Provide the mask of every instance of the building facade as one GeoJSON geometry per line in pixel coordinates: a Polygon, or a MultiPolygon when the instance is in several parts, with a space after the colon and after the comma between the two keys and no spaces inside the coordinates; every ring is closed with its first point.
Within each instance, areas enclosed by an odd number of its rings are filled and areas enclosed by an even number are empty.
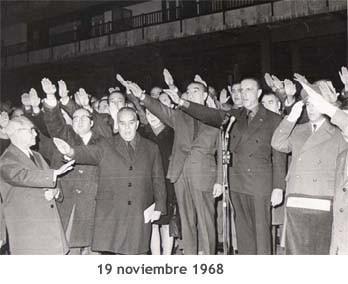
{"type": "Polygon", "coordinates": [[[347,0],[196,0],[192,1],[174,0],[153,0],[144,1],[1,1],[1,100],[9,99],[18,102],[22,92],[35,86],[40,91],[40,81],[44,76],[54,80],[65,79],[71,92],[83,86],[90,93],[98,97],[103,96],[106,89],[117,84],[114,74],[121,73],[148,89],[154,85],[163,85],[162,70],[166,67],[173,73],[179,86],[184,87],[196,74],[200,74],[209,84],[220,88],[245,76],[262,77],[265,72],[277,74],[281,78],[291,78],[294,72],[307,75],[310,80],[329,78],[339,86],[338,69],[347,63],[347,0]]]}

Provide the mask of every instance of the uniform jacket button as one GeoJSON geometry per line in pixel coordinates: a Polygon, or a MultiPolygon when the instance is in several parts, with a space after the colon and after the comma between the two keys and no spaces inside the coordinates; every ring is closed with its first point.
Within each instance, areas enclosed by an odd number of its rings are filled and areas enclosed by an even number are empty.
{"type": "Polygon", "coordinates": [[[131,201],[128,201],[128,205],[131,205],[131,201]]]}
{"type": "Polygon", "coordinates": [[[131,167],[130,165],[129,170],[132,171],[133,169],[132,165],[131,167]]]}
{"type": "Polygon", "coordinates": [[[132,185],[132,183],[130,181],[128,184],[128,187],[131,187],[132,185]]]}
{"type": "Polygon", "coordinates": [[[52,204],[51,203],[50,208],[54,208],[54,205],[52,204]]]}
{"type": "Polygon", "coordinates": [[[342,190],[344,191],[342,192],[346,192],[347,190],[348,189],[344,187],[342,190]]]}

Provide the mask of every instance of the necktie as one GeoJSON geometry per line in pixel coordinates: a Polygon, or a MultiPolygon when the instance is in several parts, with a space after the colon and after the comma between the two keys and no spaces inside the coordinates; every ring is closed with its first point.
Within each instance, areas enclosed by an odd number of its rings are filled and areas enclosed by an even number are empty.
{"type": "Polygon", "coordinates": [[[313,133],[316,131],[317,127],[317,125],[315,124],[313,124],[313,133]]]}
{"type": "Polygon", "coordinates": [[[30,152],[29,155],[29,156],[33,163],[37,166],[37,164],[34,157],[30,152]]]}
{"type": "Polygon", "coordinates": [[[193,139],[194,140],[196,139],[198,135],[198,131],[199,127],[198,120],[194,119],[193,118],[194,124],[193,139]]]}
{"type": "Polygon", "coordinates": [[[254,116],[253,112],[252,111],[248,111],[247,114],[248,125],[250,122],[251,122],[254,116]]]}
{"type": "Polygon", "coordinates": [[[130,158],[133,162],[135,156],[135,152],[133,146],[132,147],[131,142],[129,142],[127,143],[128,153],[130,158]]]}

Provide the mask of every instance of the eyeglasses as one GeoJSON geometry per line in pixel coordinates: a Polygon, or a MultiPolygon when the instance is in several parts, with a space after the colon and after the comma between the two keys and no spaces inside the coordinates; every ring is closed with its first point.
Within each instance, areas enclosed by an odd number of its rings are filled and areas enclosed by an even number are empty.
{"type": "Polygon", "coordinates": [[[73,121],[81,121],[79,120],[86,121],[87,119],[90,120],[91,118],[91,117],[87,115],[82,115],[84,116],[75,116],[73,117],[73,121]]]}
{"type": "Polygon", "coordinates": [[[29,131],[33,133],[36,132],[36,128],[34,127],[30,128],[21,128],[17,129],[17,131],[26,130],[24,131],[29,131]]]}

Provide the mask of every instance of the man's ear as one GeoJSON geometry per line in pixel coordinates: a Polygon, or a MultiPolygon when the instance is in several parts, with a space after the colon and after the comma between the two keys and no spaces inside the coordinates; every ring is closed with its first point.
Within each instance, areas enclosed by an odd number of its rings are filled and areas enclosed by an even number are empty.
{"type": "Polygon", "coordinates": [[[139,119],[136,124],[136,129],[138,129],[139,125],[139,119]]]}
{"type": "Polygon", "coordinates": [[[207,99],[208,95],[207,91],[206,93],[205,91],[203,94],[204,101],[207,99]]]}
{"type": "Polygon", "coordinates": [[[258,89],[257,94],[257,95],[259,99],[262,94],[262,89],[258,89]]]}
{"type": "Polygon", "coordinates": [[[90,122],[91,129],[93,127],[94,123],[94,121],[92,119],[90,122]]]}

